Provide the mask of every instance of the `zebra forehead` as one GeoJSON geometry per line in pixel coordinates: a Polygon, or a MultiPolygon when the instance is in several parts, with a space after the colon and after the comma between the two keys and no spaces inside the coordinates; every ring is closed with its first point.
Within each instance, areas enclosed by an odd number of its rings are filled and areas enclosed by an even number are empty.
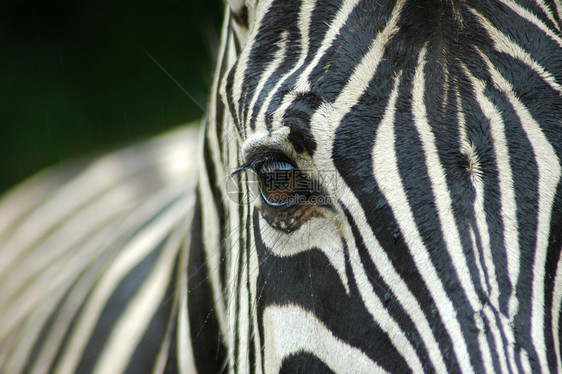
{"type": "MultiPolygon", "coordinates": [[[[312,156],[317,148],[317,142],[310,130],[311,117],[323,103],[335,104],[337,100],[345,107],[355,104],[356,109],[360,109],[362,103],[357,102],[352,90],[346,90],[354,73],[358,79],[373,87],[364,95],[373,99],[363,106],[367,118],[377,96],[387,91],[394,76],[401,70],[406,70],[405,79],[411,79],[420,50],[430,42],[430,51],[426,56],[431,74],[436,77],[444,76],[445,57],[460,55],[459,51],[445,52],[449,44],[458,45],[455,32],[460,29],[455,4],[438,0],[418,1],[378,2],[364,1],[273,1],[266,7],[251,5],[258,12],[256,25],[250,25],[250,35],[242,54],[226,82],[230,87],[228,106],[243,125],[253,131],[258,128],[271,130],[286,125],[292,130],[289,139],[298,154],[305,152],[312,156]],[[382,61],[388,61],[382,67],[375,78],[374,74],[382,61]],[[381,49],[380,56],[375,54],[381,49]]],[[[436,88],[430,100],[441,101],[440,84],[430,88],[436,88]]]]}

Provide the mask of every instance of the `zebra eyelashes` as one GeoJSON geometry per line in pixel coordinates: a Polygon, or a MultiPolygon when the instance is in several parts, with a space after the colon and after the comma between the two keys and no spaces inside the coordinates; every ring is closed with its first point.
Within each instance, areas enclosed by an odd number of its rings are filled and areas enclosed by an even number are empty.
{"type": "Polygon", "coordinates": [[[293,208],[311,205],[311,198],[315,193],[314,183],[309,173],[297,167],[296,163],[283,154],[276,152],[261,152],[249,156],[250,159],[232,173],[234,175],[246,170],[251,170],[254,175],[254,180],[256,189],[255,194],[262,202],[261,207],[266,209],[273,213],[289,210],[293,208]]]}
{"type": "Polygon", "coordinates": [[[280,161],[267,161],[261,164],[256,171],[259,180],[260,194],[263,202],[271,209],[283,210],[298,205],[300,205],[308,201],[311,191],[311,184],[304,172],[288,162],[279,160],[280,161]]]}
{"type": "Polygon", "coordinates": [[[250,159],[236,170],[233,175],[245,170],[252,170],[255,174],[260,197],[264,207],[274,211],[282,211],[308,202],[310,196],[312,192],[313,184],[304,171],[295,166],[295,163],[285,156],[278,153],[260,153],[250,157],[250,159]]]}

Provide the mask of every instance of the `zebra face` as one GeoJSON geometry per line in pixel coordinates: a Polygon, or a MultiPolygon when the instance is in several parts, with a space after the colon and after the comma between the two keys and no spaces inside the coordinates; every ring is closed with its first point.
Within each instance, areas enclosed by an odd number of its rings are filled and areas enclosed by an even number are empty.
{"type": "Polygon", "coordinates": [[[244,4],[233,1],[227,62],[221,92],[227,111],[223,127],[230,135],[223,158],[231,169],[251,171],[244,179],[256,187],[255,200],[227,207],[231,225],[242,228],[229,243],[229,284],[241,285],[229,291],[224,320],[228,321],[232,361],[243,369],[253,365],[267,372],[290,370],[353,372],[455,371],[478,372],[560,370],[559,327],[562,276],[559,269],[562,132],[560,128],[562,63],[559,6],[534,5],[527,8],[515,2],[377,1],[270,1],[244,4]]]}

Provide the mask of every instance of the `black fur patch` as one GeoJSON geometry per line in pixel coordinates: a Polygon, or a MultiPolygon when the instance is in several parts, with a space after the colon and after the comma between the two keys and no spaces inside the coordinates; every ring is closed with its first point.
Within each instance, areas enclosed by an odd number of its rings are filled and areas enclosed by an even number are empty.
{"type": "MultiPolygon", "coordinates": [[[[330,368],[319,359],[312,354],[301,352],[303,353],[294,354],[288,357],[283,360],[282,365],[280,369],[279,374],[295,374],[300,373],[304,374],[308,373],[323,374],[327,374],[334,373],[330,368]]],[[[351,363],[350,367],[354,366],[351,363]]]]}
{"type": "Polygon", "coordinates": [[[300,93],[296,98],[286,112],[284,116],[284,125],[290,127],[290,133],[288,138],[297,153],[301,153],[306,152],[312,157],[317,147],[317,143],[310,129],[310,123],[311,117],[323,101],[321,97],[313,93],[300,93]]]}

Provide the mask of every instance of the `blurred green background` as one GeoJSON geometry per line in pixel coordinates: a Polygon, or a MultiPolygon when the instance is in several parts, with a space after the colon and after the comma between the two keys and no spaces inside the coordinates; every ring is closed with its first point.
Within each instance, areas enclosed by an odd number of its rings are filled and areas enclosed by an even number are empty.
{"type": "Polygon", "coordinates": [[[204,108],[210,86],[221,21],[222,2],[218,0],[141,0],[124,2],[112,0],[78,1],[2,0],[0,8],[0,193],[39,170],[72,158],[100,153],[156,134],[180,124],[200,118],[203,111],[175,85],[148,55],[158,61],[204,108]]]}

